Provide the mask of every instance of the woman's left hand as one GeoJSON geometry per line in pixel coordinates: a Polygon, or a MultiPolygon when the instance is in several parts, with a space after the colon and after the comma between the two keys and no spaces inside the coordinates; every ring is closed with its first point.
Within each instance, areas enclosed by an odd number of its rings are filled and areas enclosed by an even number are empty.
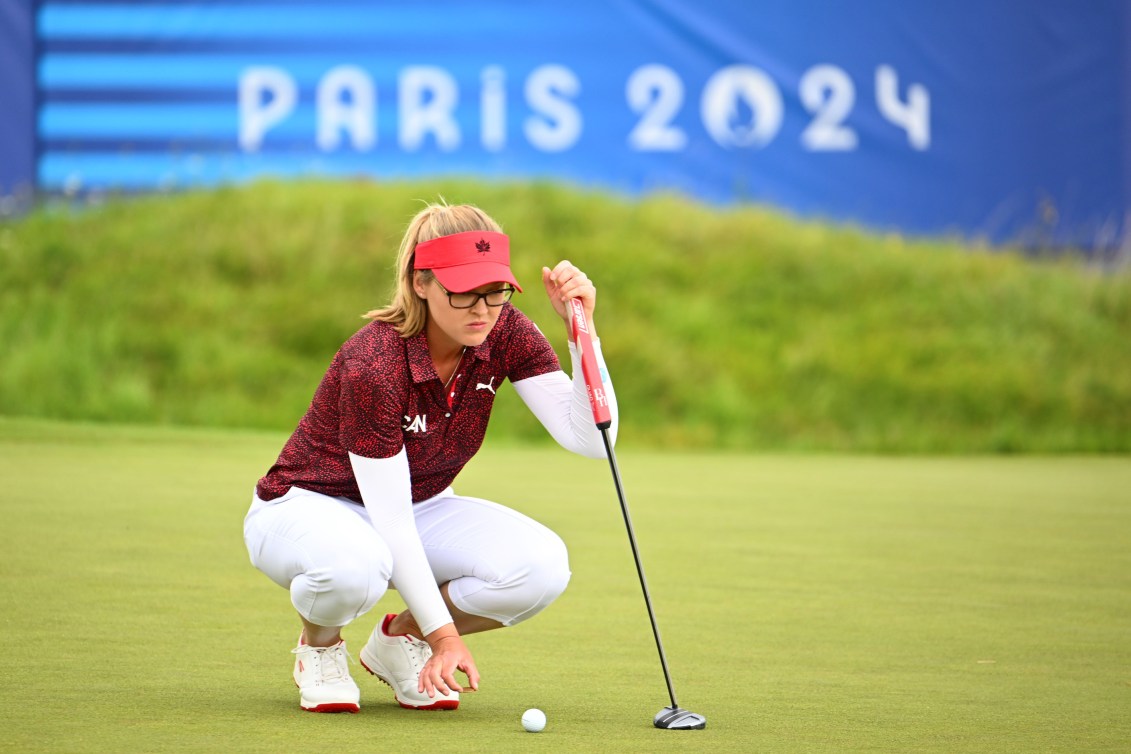
{"type": "Polygon", "coordinates": [[[418,690],[433,698],[436,693],[447,694],[452,691],[461,692],[466,690],[457,680],[453,672],[457,669],[463,671],[468,678],[470,690],[478,691],[480,678],[476,664],[462,639],[450,623],[428,635],[426,639],[432,650],[432,654],[419,673],[418,690]]]}
{"type": "Polygon", "coordinates": [[[591,280],[579,269],[567,260],[563,260],[552,269],[543,266],[542,279],[548,297],[556,313],[565,321],[570,340],[573,340],[571,323],[572,315],[568,303],[570,299],[576,298],[581,299],[593,337],[596,337],[593,314],[595,309],[596,289],[591,280]]]}

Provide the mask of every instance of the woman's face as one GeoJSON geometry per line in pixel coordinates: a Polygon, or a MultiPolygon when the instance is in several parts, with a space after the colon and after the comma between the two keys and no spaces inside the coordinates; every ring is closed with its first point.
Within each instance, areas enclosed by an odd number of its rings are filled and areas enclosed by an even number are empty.
{"type": "MultiPolygon", "coordinates": [[[[458,346],[475,347],[482,344],[494,327],[502,307],[489,306],[481,296],[471,308],[464,309],[452,307],[447,293],[434,277],[423,283],[418,273],[414,279],[414,290],[427,302],[429,313],[427,333],[431,345],[442,345],[435,342],[437,337],[445,338],[458,346]]],[[[473,293],[485,293],[509,287],[505,282],[494,282],[473,289],[473,293]]]]}

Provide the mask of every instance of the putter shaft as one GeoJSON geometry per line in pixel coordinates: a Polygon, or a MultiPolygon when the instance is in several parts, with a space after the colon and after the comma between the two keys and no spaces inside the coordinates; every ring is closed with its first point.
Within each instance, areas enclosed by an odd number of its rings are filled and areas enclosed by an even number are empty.
{"type": "Polygon", "coordinates": [[[615,455],[608,433],[608,426],[599,428],[606,449],[617,493],[629,538],[635,564],[645,600],[671,703],[672,708],[679,708],[676,698],[667,661],[640,557],[615,455]]]}

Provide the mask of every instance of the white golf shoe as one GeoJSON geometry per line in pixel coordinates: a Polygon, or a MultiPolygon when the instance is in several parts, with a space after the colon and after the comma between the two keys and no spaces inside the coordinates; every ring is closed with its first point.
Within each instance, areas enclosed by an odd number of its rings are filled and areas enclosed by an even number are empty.
{"type": "Polygon", "coordinates": [[[348,664],[349,658],[344,641],[329,647],[317,647],[301,644],[292,651],[296,656],[293,680],[300,691],[300,705],[303,710],[315,712],[358,712],[360,693],[358,687],[349,674],[348,664]]]}
{"type": "Polygon", "coordinates": [[[406,635],[389,635],[386,629],[396,614],[389,614],[373,632],[367,644],[359,653],[362,666],[393,689],[397,702],[404,708],[422,710],[453,710],[459,706],[459,693],[455,691],[445,695],[437,692],[435,697],[429,697],[426,692],[418,691],[419,674],[432,653],[430,647],[425,641],[406,635]]]}

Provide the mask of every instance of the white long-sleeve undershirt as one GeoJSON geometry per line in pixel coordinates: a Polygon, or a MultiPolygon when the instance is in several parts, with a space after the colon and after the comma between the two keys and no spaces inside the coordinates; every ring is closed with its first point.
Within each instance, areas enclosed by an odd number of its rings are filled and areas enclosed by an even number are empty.
{"type": "Polygon", "coordinates": [[[393,582],[412,613],[424,637],[442,626],[453,622],[427,560],[412,511],[411,475],[406,451],[403,446],[395,456],[381,459],[368,458],[349,453],[351,463],[366,510],[374,527],[386,542],[393,557],[393,582]]]}
{"type": "MultiPolygon", "coordinates": [[[[590,458],[605,458],[607,454],[599,431],[596,427],[576,345],[571,342],[569,348],[571,361],[572,381],[561,371],[544,374],[514,382],[516,392],[553,438],[565,449],[590,458]]],[[[593,346],[612,420],[609,437],[614,446],[618,422],[618,411],[616,397],[601,350],[600,341],[595,339],[593,346]]]]}

